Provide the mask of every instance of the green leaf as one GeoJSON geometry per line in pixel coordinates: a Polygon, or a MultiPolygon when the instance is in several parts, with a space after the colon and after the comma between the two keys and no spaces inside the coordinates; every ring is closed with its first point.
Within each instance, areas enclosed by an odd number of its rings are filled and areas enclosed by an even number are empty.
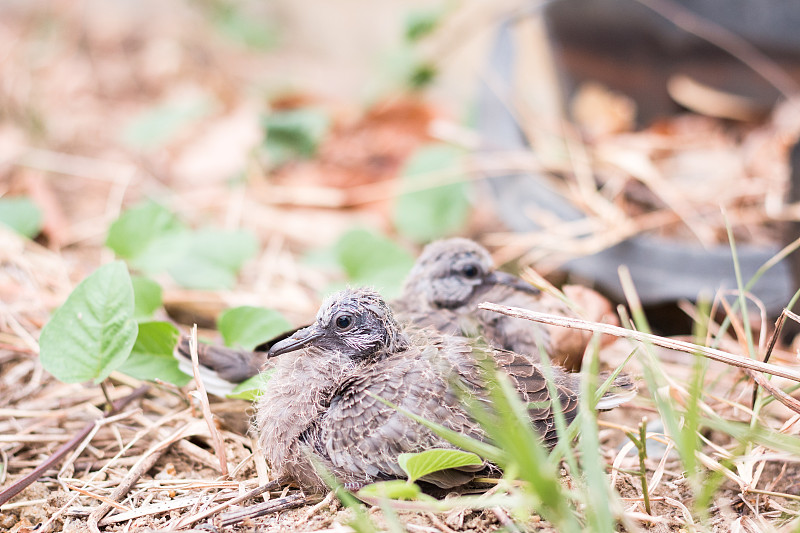
{"type": "Polygon", "coordinates": [[[334,253],[348,278],[353,284],[376,287],[388,300],[399,296],[404,278],[414,264],[414,257],[406,250],[385,237],[362,229],[354,229],[343,235],[334,247],[334,253]]]}
{"type": "Polygon", "coordinates": [[[25,237],[32,238],[39,234],[42,228],[43,215],[40,209],[33,201],[26,197],[15,197],[11,198],[0,198],[0,224],[4,224],[25,237]]]}
{"type": "Polygon", "coordinates": [[[402,453],[398,458],[398,465],[407,473],[410,482],[415,481],[431,473],[443,470],[451,469],[471,465],[482,465],[482,460],[476,454],[459,450],[447,449],[432,449],[417,453],[402,453]]]}
{"type": "Polygon", "coordinates": [[[436,65],[422,55],[418,46],[408,41],[382,55],[378,66],[379,72],[377,77],[379,85],[376,89],[380,92],[393,91],[419,91],[425,89],[434,80],[437,73],[436,65]]]}
{"type": "Polygon", "coordinates": [[[377,395],[367,391],[367,394],[382,403],[395,409],[405,416],[426,427],[439,436],[456,446],[465,450],[470,450],[477,455],[495,463],[506,463],[508,459],[505,451],[491,444],[458,432],[435,422],[430,421],[377,395]]]}
{"type": "Polygon", "coordinates": [[[97,384],[122,364],[129,355],[137,336],[138,326],[133,318],[134,306],[134,296],[132,284],[125,264],[119,261],[100,267],[76,287],[61,307],[54,312],[50,320],[43,329],[40,339],[40,359],[44,368],[61,381],[69,383],[94,380],[97,384]]]}
{"type": "Polygon", "coordinates": [[[128,261],[131,267],[143,273],[154,275],[165,271],[185,258],[189,252],[193,241],[193,234],[187,229],[183,229],[176,232],[162,235],[152,239],[148,247],[136,257],[128,261]]]}
{"type": "Polygon", "coordinates": [[[728,434],[737,441],[755,443],[771,449],[796,455],[800,455],[800,438],[794,435],[781,433],[765,426],[759,425],[750,426],[750,424],[726,420],[718,416],[702,417],[699,422],[700,425],[728,434]]]}
{"type": "Polygon", "coordinates": [[[189,288],[210,289],[230,288],[234,283],[236,275],[244,261],[255,254],[257,247],[256,239],[251,233],[243,231],[225,231],[209,229],[191,232],[167,209],[151,201],[126,211],[111,225],[106,243],[118,256],[127,260],[133,268],[145,273],[153,274],[167,270],[182,285],[189,288]]]}
{"type": "Polygon", "coordinates": [[[243,306],[225,310],[220,316],[218,322],[218,328],[223,337],[226,346],[239,347],[250,351],[260,344],[290,329],[291,325],[278,311],[257,307],[243,306]]]}
{"type": "Polygon", "coordinates": [[[467,184],[462,181],[431,187],[431,181],[435,184],[437,180],[452,181],[455,174],[463,172],[462,153],[459,149],[445,145],[432,145],[419,149],[407,162],[402,173],[402,185],[405,192],[398,197],[394,207],[393,219],[399,233],[415,242],[424,243],[456,232],[465,225],[470,211],[470,205],[467,195],[467,184]]]}
{"type": "Polygon", "coordinates": [[[208,229],[199,231],[192,235],[187,252],[168,268],[169,273],[178,283],[187,288],[198,289],[227,289],[233,286],[238,272],[245,261],[255,255],[257,248],[256,238],[248,231],[227,231],[208,229]]]}
{"type": "Polygon", "coordinates": [[[418,485],[414,483],[410,483],[403,480],[393,480],[373,483],[360,489],[357,494],[359,497],[384,498],[398,500],[415,500],[420,499],[425,496],[418,485]]]}
{"type": "Polygon", "coordinates": [[[162,289],[160,285],[154,281],[148,278],[139,276],[132,276],[131,280],[134,292],[134,317],[138,320],[142,320],[151,317],[156,310],[162,305],[162,289]]]}
{"type": "Polygon", "coordinates": [[[106,241],[106,246],[113,250],[118,257],[129,260],[140,258],[148,253],[148,249],[153,247],[154,243],[165,236],[182,233],[186,230],[174,214],[164,207],[152,201],[148,201],[127,210],[115,221],[111,224],[106,241]]]}
{"type": "Polygon", "coordinates": [[[437,8],[435,9],[425,9],[415,10],[409,13],[406,18],[404,31],[406,40],[412,42],[417,41],[431,34],[441,22],[446,12],[445,9],[437,8]]]}
{"type": "Polygon", "coordinates": [[[258,50],[266,50],[275,46],[278,40],[276,28],[262,18],[254,17],[242,10],[243,6],[232,4],[215,4],[211,6],[214,11],[212,15],[214,24],[217,30],[229,40],[258,50]]]}
{"type": "Polygon", "coordinates": [[[172,355],[179,336],[179,331],[170,323],[158,321],[140,323],[137,337],[130,356],[117,370],[136,378],[153,381],[157,379],[179,386],[185,386],[192,378],[179,370],[177,359],[172,355]]]}
{"type": "Polygon", "coordinates": [[[275,111],[267,115],[263,120],[263,125],[266,134],[264,145],[273,166],[277,166],[294,159],[305,159],[313,156],[329,128],[329,119],[327,115],[319,110],[309,108],[280,111],[275,111]]]}
{"type": "Polygon", "coordinates": [[[237,385],[226,397],[251,401],[256,400],[261,393],[266,389],[268,383],[272,376],[274,369],[269,369],[254,376],[237,385]]]}
{"type": "Polygon", "coordinates": [[[193,98],[166,102],[142,113],[131,123],[126,127],[123,133],[123,141],[129,146],[136,149],[145,150],[156,148],[165,144],[183,129],[187,128],[191,124],[208,115],[214,108],[213,102],[207,97],[202,96],[193,98]]]}
{"type": "Polygon", "coordinates": [[[409,73],[407,83],[412,90],[421,90],[432,84],[438,74],[438,70],[435,64],[425,61],[421,61],[414,64],[409,73]]]}

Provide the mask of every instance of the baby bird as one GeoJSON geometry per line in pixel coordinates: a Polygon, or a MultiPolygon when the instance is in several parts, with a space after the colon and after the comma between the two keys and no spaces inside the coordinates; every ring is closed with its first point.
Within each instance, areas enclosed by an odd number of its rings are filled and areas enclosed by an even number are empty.
{"type": "MultiPolygon", "coordinates": [[[[368,289],[349,289],[329,297],[320,308],[314,323],[270,347],[269,357],[279,356],[270,385],[258,401],[255,422],[261,448],[277,477],[294,480],[307,491],[327,490],[308,455],[343,482],[355,487],[379,480],[405,477],[396,460],[400,453],[454,447],[431,431],[376,398],[380,398],[455,431],[479,439],[486,439],[482,430],[463,407],[459,394],[467,394],[488,403],[480,361],[488,357],[511,378],[523,401],[536,403],[529,411],[530,422],[549,448],[557,442],[553,409],[544,374],[538,365],[522,354],[481,348],[465,337],[442,335],[431,329],[403,329],[398,324],[391,309],[376,292],[368,289]]],[[[576,417],[579,376],[556,368],[554,385],[567,423],[576,417]]],[[[421,479],[446,489],[468,482],[482,466],[473,466],[433,473],[421,479]]],[[[635,389],[626,377],[616,379],[614,392],[605,395],[597,409],[611,409],[635,396],[635,389]]]]}
{"type": "Polygon", "coordinates": [[[470,239],[452,238],[433,242],[425,247],[406,279],[401,297],[391,304],[400,321],[420,326],[432,326],[443,333],[482,338],[494,347],[509,350],[538,358],[541,350],[556,362],[562,363],[572,357],[581,357],[591,335],[577,330],[548,326],[479,309],[478,303],[488,302],[566,316],[575,316],[574,312],[564,303],[554,296],[542,292],[518,277],[495,269],[491,256],[485,248],[470,239]]]}
{"type": "MultiPolygon", "coordinates": [[[[520,278],[495,269],[492,259],[487,250],[472,240],[461,238],[438,240],[426,246],[407,277],[401,297],[390,304],[399,322],[417,327],[431,326],[443,333],[473,337],[481,336],[494,347],[527,354],[537,359],[541,348],[555,361],[559,363],[581,357],[590,337],[587,333],[571,329],[548,326],[479,309],[478,304],[484,301],[574,317],[573,311],[556,297],[543,293],[520,278]]],[[[288,332],[257,347],[255,352],[208,345],[199,345],[199,360],[202,366],[217,374],[208,377],[220,385],[219,390],[231,389],[234,385],[256,374],[267,359],[266,352],[272,345],[294,332],[288,332]]],[[[189,355],[188,341],[185,337],[178,346],[178,353],[185,358],[189,355]]]]}

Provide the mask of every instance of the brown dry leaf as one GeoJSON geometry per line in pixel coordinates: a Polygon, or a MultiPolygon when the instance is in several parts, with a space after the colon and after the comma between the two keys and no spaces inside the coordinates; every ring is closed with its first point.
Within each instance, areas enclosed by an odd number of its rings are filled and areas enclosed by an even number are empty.
{"type": "Polygon", "coordinates": [[[336,187],[347,187],[389,179],[395,177],[408,156],[416,149],[431,140],[428,131],[430,124],[439,114],[429,103],[413,98],[398,98],[375,105],[354,123],[335,125],[329,136],[320,147],[318,159],[324,179],[321,184],[336,187]]]}
{"type": "Polygon", "coordinates": [[[251,150],[260,142],[262,134],[259,123],[259,110],[254,104],[246,102],[236,109],[204,126],[201,135],[194,135],[188,143],[180,148],[176,155],[171,168],[175,178],[176,185],[194,186],[224,183],[245,170],[251,150]]]}
{"type": "Polygon", "coordinates": [[[590,138],[595,139],[633,130],[636,116],[636,104],[632,99],[620,93],[615,92],[597,83],[586,83],[579,88],[571,103],[571,115],[582,129],[590,138]]]}
{"type": "Polygon", "coordinates": [[[724,92],[704,84],[684,74],[679,74],[671,76],[667,83],[667,90],[671,97],[678,103],[689,109],[701,114],[713,117],[747,121],[756,120],[764,116],[764,109],[752,101],[744,97],[724,92]]]}

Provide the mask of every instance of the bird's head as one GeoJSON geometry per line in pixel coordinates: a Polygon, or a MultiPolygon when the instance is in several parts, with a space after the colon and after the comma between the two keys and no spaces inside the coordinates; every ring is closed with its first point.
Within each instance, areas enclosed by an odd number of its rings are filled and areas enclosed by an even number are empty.
{"type": "Polygon", "coordinates": [[[379,359],[381,355],[394,353],[405,348],[408,344],[408,340],[393,317],[391,309],[378,293],[370,289],[359,288],[343,290],[327,298],[318,311],[315,322],[311,325],[299,330],[289,337],[273,345],[267,355],[271,357],[311,346],[322,352],[336,352],[356,360],[379,359]]]}
{"type": "Polygon", "coordinates": [[[537,289],[513,275],[495,270],[492,259],[487,250],[472,240],[461,238],[452,238],[436,241],[427,245],[409,274],[405,285],[403,298],[420,299],[431,307],[452,309],[471,304],[474,299],[493,287],[501,285],[532,294],[539,294],[537,289]]]}

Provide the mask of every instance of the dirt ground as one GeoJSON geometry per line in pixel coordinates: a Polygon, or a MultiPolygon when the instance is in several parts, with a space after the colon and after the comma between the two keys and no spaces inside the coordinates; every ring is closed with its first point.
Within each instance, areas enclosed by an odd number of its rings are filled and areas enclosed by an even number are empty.
{"type": "MultiPolygon", "coordinates": [[[[408,155],[431,139],[432,124],[453,126],[466,111],[491,34],[481,25],[449,53],[439,81],[426,93],[410,95],[396,87],[396,77],[381,70],[397,43],[409,2],[284,1],[236,3],[244,20],[265,21],[257,35],[278,41],[276,45],[245,45],[226,34],[225,2],[4,2],[0,12],[0,195],[29,195],[44,211],[44,228],[34,243],[0,227],[0,488],[6,488],[31,471],[88,424],[94,435],[5,505],[0,513],[0,530],[21,533],[49,531],[91,532],[92,514],[103,504],[114,509],[95,524],[102,531],[348,531],[352,512],[325,495],[302,496],[295,487],[280,487],[244,501],[241,507],[275,500],[277,507],[265,515],[221,525],[236,503],[207,518],[202,513],[270,482],[268,466],[246,431],[252,407],[242,400],[211,400],[231,476],[222,477],[208,427],[186,388],[157,383],[110,420],[102,421],[102,391],[90,384],[62,384],[47,374],[38,361],[38,335],[52,313],[80,280],[114,255],[104,244],[108,227],[123,209],[149,197],[165,203],[190,224],[249,229],[258,237],[259,255],[245,265],[233,290],[192,292],[163,277],[164,308],[159,315],[187,329],[194,323],[211,328],[221,310],[242,304],[275,308],[297,325],[309,320],[334,276],[301,258],[307,251],[329,246],[348,228],[364,225],[390,234],[393,179],[408,155]],[[272,171],[254,154],[262,140],[260,118],[269,107],[312,101],[334,116],[333,134],[320,148],[317,159],[272,171]],[[162,140],[130,142],[131,125],[151,110],[199,110],[197,116],[151,134],[162,140]],[[146,460],[155,460],[120,498],[113,493],[146,460]]],[[[634,524],[646,531],[688,531],[694,520],[688,509],[693,494],[675,451],[654,447],[646,462],[648,478],[658,472],[661,480],[651,488],[652,517],[645,514],[635,452],[622,456],[626,429],[635,428],[644,416],[658,418],[644,383],[638,401],[600,416],[602,453],[634,524]]],[[[748,487],[729,477],[716,494],[709,512],[712,531],[774,531],[799,514],[800,471],[795,458],[758,449],[748,487]]],[[[440,511],[398,510],[399,520],[409,532],[518,530],[503,508],[440,511]]],[[[752,386],[739,370],[711,362],[710,407],[733,420],[746,420],[752,386]]],[[[477,238],[494,231],[496,243],[505,238],[490,205],[477,201],[463,234],[477,238]]],[[[664,368],[676,383],[687,384],[691,357],[662,350],[664,368]]],[[[797,415],[775,402],[763,417],[773,426],[793,435],[797,415]]],[[[603,348],[600,359],[607,369],[623,362],[632,346],[621,339],[603,348]]],[[[705,452],[713,465],[734,445],[727,435],[708,433],[705,452]]],[[[110,394],[114,400],[130,395],[142,382],[114,374],[110,394]]],[[[554,531],[537,515],[514,519],[528,530],[554,531]]],[[[793,351],[778,348],[771,361],[797,366],[793,351]]],[[[382,530],[392,526],[378,506],[367,511],[382,530]]],[[[457,17],[480,20],[481,8],[467,6],[457,17]]],[[[643,374],[635,358],[628,370],[637,377],[643,374]]],[[[736,339],[721,348],[741,353],[736,339]]]]}

